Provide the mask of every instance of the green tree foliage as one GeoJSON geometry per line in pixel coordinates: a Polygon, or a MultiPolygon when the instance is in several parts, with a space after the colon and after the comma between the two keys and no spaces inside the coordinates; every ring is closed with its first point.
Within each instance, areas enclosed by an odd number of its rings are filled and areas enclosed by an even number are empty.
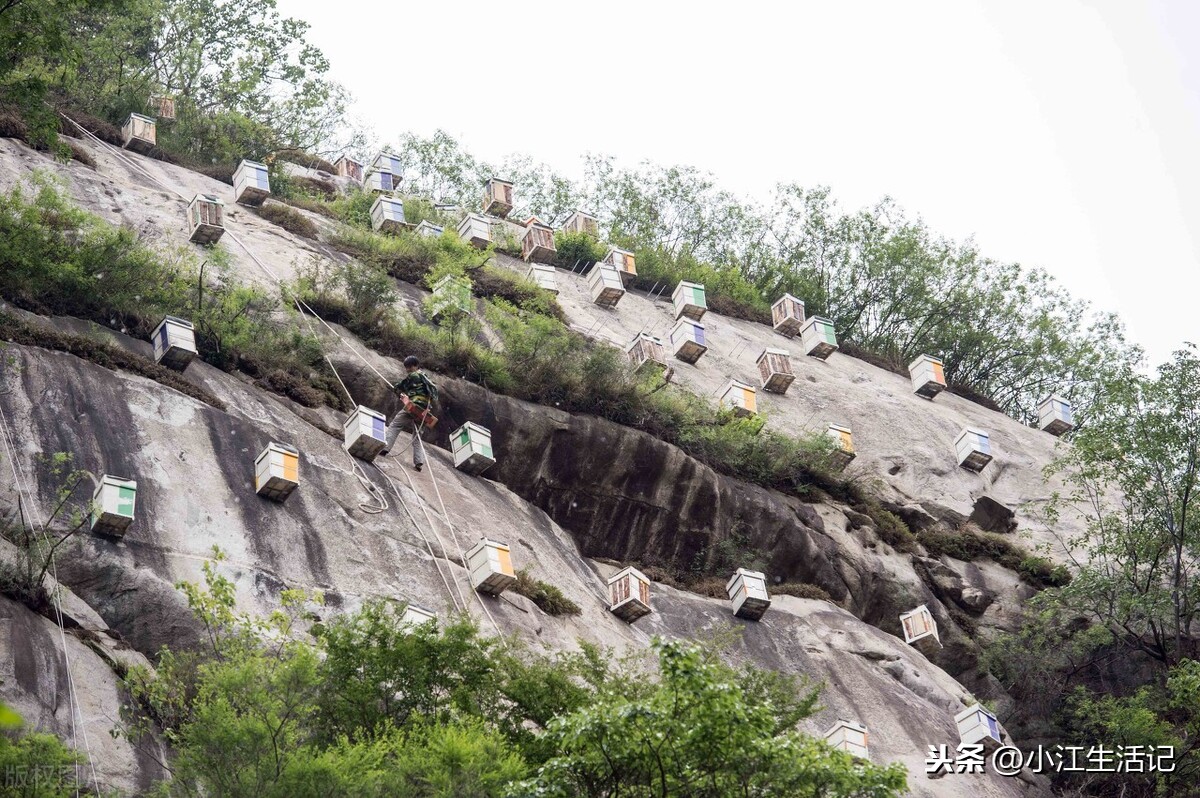
{"type": "Polygon", "coordinates": [[[27,798],[69,798],[77,795],[85,780],[80,772],[77,780],[77,768],[84,763],[83,758],[68,748],[55,735],[40,733],[25,733],[16,735],[0,734],[0,793],[27,798]]]}

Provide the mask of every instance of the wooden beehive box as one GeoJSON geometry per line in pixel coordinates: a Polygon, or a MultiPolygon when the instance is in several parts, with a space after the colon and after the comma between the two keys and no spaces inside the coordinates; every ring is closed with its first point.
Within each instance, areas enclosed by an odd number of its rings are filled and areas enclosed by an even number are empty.
{"type": "Polygon", "coordinates": [[[417,626],[436,621],[437,617],[435,612],[412,602],[408,602],[405,606],[404,612],[401,621],[402,624],[413,626],[417,626]]]}
{"type": "Polygon", "coordinates": [[[485,185],[483,204],[483,213],[504,219],[513,209],[513,183],[497,178],[490,178],[485,185]]]}
{"type": "Polygon", "coordinates": [[[131,150],[142,153],[149,153],[156,146],[156,123],[154,119],[141,114],[131,113],[122,129],[124,147],[131,150]]]}
{"type": "Polygon", "coordinates": [[[270,442],[255,461],[255,490],[258,495],[279,502],[284,502],[298,485],[298,474],[299,452],[295,447],[286,444],[270,442]]]}
{"type": "Polygon", "coordinates": [[[541,288],[557,295],[559,292],[556,277],[555,267],[540,263],[532,263],[527,273],[527,277],[541,288]]]}
{"type": "Polygon", "coordinates": [[[522,257],[526,262],[553,263],[557,253],[554,238],[554,231],[535,217],[531,217],[526,223],[524,232],[521,238],[522,257]]]}
{"type": "Polygon", "coordinates": [[[432,318],[436,319],[448,314],[469,314],[474,307],[469,279],[448,274],[438,280],[432,287],[433,297],[432,318]]]}
{"type": "Polygon", "coordinates": [[[774,329],[790,339],[799,333],[805,321],[805,303],[790,294],[786,293],[772,305],[772,323],[774,329]]]}
{"type": "Polygon", "coordinates": [[[868,731],[865,725],[850,720],[840,719],[824,734],[824,739],[834,747],[863,759],[869,759],[868,746],[868,731]]]}
{"type": "Polygon", "coordinates": [[[467,422],[451,433],[450,440],[455,467],[464,472],[477,475],[491,467],[495,462],[490,430],[472,422],[467,422]]]}
{"type": "Polygon", "coordinates": [[[214,195],[197,194],[189,204],[188,209],[189,237],[192,242],[202,244],[214,244],[222,237],[224,231],[223,221],[224,215],[223,209],[224,203],[214,195]]]}
{"type": "Polygon", "coordinates": [[[740,417],[748,417],[756,414],[757,410],[756,395],[755,389],[749,384],[733,378],[727,385],[720,399],[721,408],[730,408],[734,414],[740,417]]]}
{"type": "Polygon", "coordinates": [[[665,351],[662,341],[658,338],[643,332],[638,334],[626,348],[627,353],[636,370],[646,367],[665,369],[667,365],[665,351]]]}
{"type": "Polygon", "coordinates": [[[592,299],[595,304],[607,307],[615,307],[625,292],[620,274],[615,267],[605,263],[596,263],[587,275],[587,281],[592,299]]]}
{"type": "Polygon", "coordinates": [[[347,155],[341,155],[335,163],[336,173],[340,176],[348,178],[361,183],[364,177],[364,164],[361,162],[347,155]]]}
{"type": "Polygon", "coordinates": [[[1039,428],[1055,436],[1059,436],[1073,429],[1074,425],[1073,415],[1070,403],[1058,396],[1052,395],[1042,401],[1038,406],[1039,420],[1039,428]]]}
{"type": "Polygon", "coordinates": [[[787,351],[776,349],[765,349],[756,360],[763,388],[772,393],[784,394],[796,378],[790,367],[790,356],[787,351]]]}
{"type": "Polygon", "coordinates": [[[344,447],[352,456],[371,462],[386,447],[386,419],[384,415],[372,409],[359,405],[350,414],[343,426],[344,436],[344,447]]]}
{"type": "Polygon", "coordinates": [[[808,319],[801,329],[801,345],[805,354],[822,360],[827,359],[838,347],[834,327],[831,321],[815,316],[808,319]]]}
{"type": "Polygon", "coordinates": [[[484,249],[491,244],[491,226],[489,220],[482,215],[469,213],[458,223],[457,230],[459,237],[479,249],[484,249]]]}
{"type": "Polygon", "coordinates": [[[687,318],[680,318],[670,333],[670,341],[673,355],[678,359],[694,365],[707,350],[704,325],[687,318]]]}
{"type": "Polygon", "coordinates": [[[175,102],[174,98],[165,96],[155,95],[151,95],[149,104],[152,111],[156,116],[158,120],[165,122],[172,122],[176,120],[175,102]]]}
{"type": "Polygon", "coordinates": [[[242,159],[234,174],[234,193],[236,202],[247,205],[258,206],[271,194],[269,180],[269,171],[267,165],[242,159]]]}
{"type": "Polygon", "coordinates": [[[829,424],[827,434],[834,442],[836,447],[833,456],[833,464],[836,468],[845,469],[856,457],[851,428],[835,424],[829,424]]]}
{"type": "Polygon", "coordinates": [[[916,608],[899,616],[906,644],[912,644],[926,638],[933,638],[940,646],[940,639],[936,622],[926,605],[922,604],[916,608]]]}
{"type": "Polygon", "coordinates": [[[960,737],[960,745],[964,746],[969,745],[982,744],[986,751],[991,752],[1003,745],[1003,736],[998,722],[994,714],[978,704],[974,704],[956,715],[955,720],[960,737]]]}
{"type": "Polygon", "coordinates": [[[699,321],[704,315],[707,309],[705,297],[705,289],[703,285],[686,281],[681,281],[673,292],[672,297],[674,315],[677,320],[684,316],[699,321]]]}
{"type": "Polygon", "coordinates": [[[182,371],[196,357],[197,353],[193,324],[188,320],[166,315],[153,332],[152,341],[155,360],[162,366],[182,371]]]}
{"type": "Polygon", "coordinates": [[[615,247],[611,247],[606,254],[602,262],[616,268],[623,280],[637,276],[636,264],[634,253],[626,250],[615,247]]]}
{"type": "Polygon", "coordinates": [[[607,581],[610,591],[610,611],[628,623],[632,623],[651,612],[650,599],[650,580],[636,568],[626,567],[607,581]]]}
{"type": "Polygon", "coordinates": [[[910,377],[913,391],[918,395],[932,400],[939,393],[947,387],[943,371],[943,364],[941,360],[922,354],[912,361],[909,366],[910,377]]]}
{"type": "Polygon", "coordinates": [[[968,427],[963,430],[956,439],[955,448],[959,466],[975,472],[981,472],[993,458],[991,454],[989,434],[984,431],[968,427]]]}
{"type": "Polygon", "coordinates": [[[577,209],[569,216],[562,226],[562,231],[570,233],[584,233],[598,238],[598,219],[594,216],[583,211],[577,209]]]}
{"type": "Polygon", "coordinates": [[[762,573],[739,568],[727,582],[726,589],[734,611],[735,616],[756,621],[761,619],[771,604],[768,594],[765,575],[762,573]]]}
{"type": "Polygon", "coordinates": [[[101,476],[93,497],[90,521],[90,528],[93,533],[117,537],[123,536],[134,519],[137,487],[136,481],[107,474],[101,476]]]}
{"type": "Polygon", "coordinates": [[[402,231],[407,226],[405,216],[403,201],[397,198],[381,194],[375,198],[370,210],[370,216],[373,230],[391,233],[402,231]]]}
{"type": "Polygon", "coordinates": [[[484,536],[466,555],[468,568],[470,572],[471,584],[477,591],[493,595],[499,595],[516,581],[508,545],[504,543],[490,540],[484,536]]]}
{"type": "Polygon", "coordinates": [[[418,235],[426,237],[438,237],[442,235],[444,231],[444,227],[434,224],[427,220],[422,220],[416,227],[414,232],[418,235]]]}

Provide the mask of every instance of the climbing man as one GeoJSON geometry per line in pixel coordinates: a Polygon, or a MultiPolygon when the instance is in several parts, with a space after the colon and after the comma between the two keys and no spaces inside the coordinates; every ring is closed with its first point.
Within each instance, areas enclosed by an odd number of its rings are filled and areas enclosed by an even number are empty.
{"type": "Polygon", "coordinates": [[[419,358],[410,355],[403,360],[407,375],[392,387],[400,397],[401,407],[393,417],[386,430],[386,447],[381,454],[387,455],[393,447],[400,433],[411,429],[412,439],[413,464],[417,471],[421,471],[425,463],[425,455],[420,433],[425,427],[433,425],[437,420],[429,411],[437,399],[437,389],[429,378],[420,368],[419,358]]]}

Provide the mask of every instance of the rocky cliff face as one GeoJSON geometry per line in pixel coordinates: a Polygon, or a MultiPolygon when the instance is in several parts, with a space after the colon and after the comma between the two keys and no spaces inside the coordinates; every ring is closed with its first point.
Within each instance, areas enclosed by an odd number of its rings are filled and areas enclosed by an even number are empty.
{"type": "MultiPolygon", "coordinates": [[[[137,519],[122,541],[88,536],[58,559],[64,600],[80,619],[61,641],[51,622],[10,601],[0,607],[0,697],[42,727],[71,738],[70,708],[63,694],[68,657],[96,768],[110,785],[131,792],[159,777],[154,752],[108,734],[120,725],[119,657],[152,658],[161,645],[184,646],[198,633],[173,583],[198,578],[214,544],[230,555],[221,566],[245,608],[267,612],[287,586],[323,589],[330,613],[351,610],[370,597],[406,598],[446,613],[461,603],[488,628],[564,649],[586,640],[624,651],[645,649],[652,635],[690,638],[728,623],[743,630],[730,655],[827,682],[822,712],[809,726],[819,733],[838,716],[859,718],[871,728],[872,759],[906,763],[914,795],[1032,795],[1040,787],[991,775],[926,780],[921,763],[929,744],[957,742],[952,715],[991,686],[974,671],[978,637],[1009,624],[1030,589],[1004,567],[896,552],[860,515],[833,502],[806,503],[715,472],[658,439],[605,421],[511,400],[458,380],[443,381],[444,434],[465,419],[490,427],[499,463],[481,479],[458,473],[440,448],[425,473],[404,475],[396,461],[354,472],[355,462],[314,421],[339,428],[335,414],[310,412],[197,361],[184,376],[225,402],[224,411],[137,376],[32,346],[9,346],[0,405],[21,439],[19,470],[35,482],[43,505],[53,489],[37,455],[70,451],[79,467],[138,479],[137,519]],[[629,627],[606,611],[604,580],[611,560],[710,565],[718,543],[736,537],[765,555],[771,576],[819,585],[839,604],[781,596],[760,624],[733,619],[727,602],[655,585],[653,614],[629,627]],[[521,596],[479,597],[469,592],[461,553],[484,534],[510,543],[516,565],[555,585],[584,609],[576,618],[551,618],[521,596]],[[258,498],[251,485],[254,458],[273,439],[301,449],[301,487],[282,505],[258,498]],[[944,649],[921,652],[898,639],[898,612],[927,602],[943,628],[944,649]],[[436,478],[448,513],[434,499],[436,478]]],[[[1054,540],[1035,512],[1051,491],[1038,473],[1053,451],[1054,439],[951,395],[930,403],[909,394],[902,378],[837,354],[825,363],[794,356],[798,379],[786,397],[760,396],[773,424],[795,430],[835,421],[853,426],[860,454],[852,469],[922,524],[975,514],[993,526],[1054,540]],[[956,468],[951,443],[959,427],[969,424],[991,429],[998,458],[981,477],[956,468]]],[[[98,170],[54,163],[14,142],[0,139],[0,183],[9,184],[34,167],[60,172],[82,206],[166,243],[184,242],[183,202],[106,152],[96,152],[98,170]]],[[[768,329],[707,314],[714,347],[696,366],[675,365],[682,384],[708,396],[731,376],[748,376],[760,348],[793,346],[768,329]]],[[[574,325],[617,343],[670,322],[661,306],[629,294],[614,312],[597,309],[580,292],[579,279],[560,272],[561,299],[574,325]]],[[[227,225],[281,276],[318,250],[246,212],[233,209],[227,225]]],[[[357,401],[390,412],[394,401],[361,364],[333,348],[357,401]]],[[[132,156],[180,193],[229,190],[194,173],[132,156]]],[[[245,279],[263,281],[265,273],[236,247],[229,247],[245,279]]],[[[149,357],[150,344],[101,330],[114,343],[149,357]]],[[[78,321],[33,320],[48,327],[86,331],[78,321]]],[[[399,373],[398,364],[369,354],[385,373],[399,373]]]]}

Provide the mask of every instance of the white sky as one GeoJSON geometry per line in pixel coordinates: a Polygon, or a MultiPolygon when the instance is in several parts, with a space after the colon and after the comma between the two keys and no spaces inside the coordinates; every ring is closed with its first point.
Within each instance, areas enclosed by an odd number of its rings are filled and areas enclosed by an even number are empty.
{"type": "Polygon", "coordinates": [[[1121,314],[1133,338],[1159,363],[1184,340],[1200,341],[1195,308],[1200,229],[1200,3],[1189,0],[1041,0],[957,0],[766,3],[528,2],[383,3],[372,0],[278,0],[280,11],[312,23],[310,38],[333,62],[332,76],[347,85],[357,98],[356,113],[387,142],[408,129],[425,135],[443,127],[484,161],[523,152],[573,176],[586,152],[611,154],[629,165],[644,159],[699,166],[738,194],[764,199],[777,181],[830,185],[845,208],[859,208],[888,194],[944,235],[974,238],[985,255],[1046,267],[1074,293],[1121,314]]]}

